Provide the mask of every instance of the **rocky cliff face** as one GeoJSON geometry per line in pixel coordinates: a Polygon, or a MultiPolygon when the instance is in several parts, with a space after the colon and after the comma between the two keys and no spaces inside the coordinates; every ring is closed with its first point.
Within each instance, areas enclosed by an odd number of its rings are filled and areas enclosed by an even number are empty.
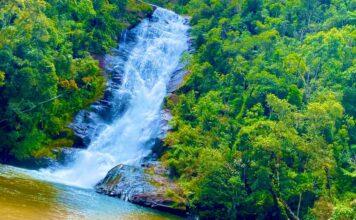
{"type": "Polygon", "coordinates": [[[115,197],[117,197],[132,203],[179,215],[187,215],[187,201],[182,191],[178,185],[169,179],[169,171],[158,162],[148,162],[150,163],[145,163],[140,167],[136,167],[124,165],[119,165],[110,170],[105,178],[96,185],[96,192],[115,197]]]}

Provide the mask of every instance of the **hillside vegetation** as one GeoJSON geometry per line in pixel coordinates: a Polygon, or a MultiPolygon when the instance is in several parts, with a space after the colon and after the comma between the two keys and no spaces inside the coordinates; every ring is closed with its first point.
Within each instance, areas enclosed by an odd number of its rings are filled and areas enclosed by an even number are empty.
{"type": "Polygon", "coordinates": [[[105,84],[105,80],[101,73],[98,63],[93,57],[103,55],[111,48],[115,47],[122,30],[136,23],[152,10],[150,6],[144,5],[133,0],[0,0],[0,7],[0,161],[6,162],[10,160],[27,160],[34,157],[53,156],[53,149],[60,147],[73,145],[73,138],[72,131],[66,127],[72,120],[74,114],[85,107],[102,94],[105,84]]]}
{"type": "MultiPolygon", "coordinates": [[[[172,130],[165,140],[165,151],[160,160],[170,168],[172,176],[184,190],[189,202],[189,208],[203,219],[356,219],[356,44],[356,3],[352,0],[151,0],[156,4],[161,4],[191,17],[191,33],[195,54],[184,54],[182,59],[190,61],[188,72],[183,84],[176,93],[166,100],[166,106],[173,111],[172,130]]],[[[72,131],[67,127],[76,112],[86,107],[101,96],[105,85],[105,79],[96,59],[108,52],[116,43],[123,30],[136,23],[152,11],[151,7],[134,0],[0,0],[0,162],[22,161],[51,156],[56,149],[65,146],[72,146],[75,139],[72,131]]]]}
{"type": "Polygon", "coordinates": [[[184,86],[166,102],[174,114],[173,130],[166,139],[167,151],[162,158],[185,189],[192,209],[204,219],[356,219],[356,130],[355,126],[356,108],[356,62],[355,55],[356,19],[355,2],[350,0],[287,0],[283,1],[269,0],[191,0],[183,2],[187,6],[176,6],[171,1],[168,5],[191,16],[192,35],[196,52],[193,56],[184,55],[191,60],[184,86]]]}

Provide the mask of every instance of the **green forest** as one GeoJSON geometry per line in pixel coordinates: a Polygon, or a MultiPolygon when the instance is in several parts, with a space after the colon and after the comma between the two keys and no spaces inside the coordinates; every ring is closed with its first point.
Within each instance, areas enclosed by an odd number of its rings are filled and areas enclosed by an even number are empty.
{"type": "Polygon", "coordinates": [[[7,162],[14,160],[24,161],[42,157],[55,157],[53,151],[62,146],[70,147],[74,144],[75,138],[72,131],[66,126],[73,120],[73,115],[90,104],[102,95],[105,84],[105,79],[99,66],[100,57],[114,47],[123,30],[135,24],[152,11],[150,6],[131,0],[16,0],[0,0],[0,161],[7,162]]]}
{"type": "Polygon", "coordinates": [[[175,9],[191,16],[192,33],[196,54],[186,57],[191,60],[185,82],[176,95],[166,101],[174,116],[172,124],[174,129],[166,139],[167,151],[162,158],[174,171],[176,178],[184,186],[192,208],[204,219],[356,219],[356,213],[356,80],[356,27],[356,2],[349,0],[220,0],[190,0],[185,7],[179,6],[175,9]]]}
{"type": "MultiPolygon", "coordinates": [[[[150,2],[163,6],[190,17],[191,35],[195,52],[184,54],[182,58],[188,61],[187,74],[182,85],[174,94],[165,100],[165,106],[171,110],[174,117],[171,122],[172,130],[164,140],[165,150],[160,159],[171,170],[172,178],[184,189],[191,211],[202,219],[315,219],[352,220],[356,218],[356,2],[351,0],[155,0],[150,2]]],[[[100,57],[114,47],[123,30],[135,24],[151,12],[153,8],[135,0],[1,0],[0,5],[0,162],[23,161],[54,155],[55,148],[74,145],[75,138],[72,130],[67,127],[77,112],[101,97],[106,82],[99,65],[100,57]]]]}

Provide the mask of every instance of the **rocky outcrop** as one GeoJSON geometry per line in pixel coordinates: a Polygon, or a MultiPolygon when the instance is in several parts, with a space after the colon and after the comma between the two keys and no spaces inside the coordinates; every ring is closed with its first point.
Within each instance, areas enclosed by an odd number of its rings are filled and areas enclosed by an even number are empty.
{"type": "Polygon", "coordinates": [[[105,178],[96,185],[96,192],[115,197],[118,197],[132,203],[167,212],[183,216],[187,214],[187,202],[180,187],[175,183],[169,179],[169,171],[158,162],[143,163],[141,167],[137,167],[125,165],[119,165],[110,170],[105,178]]]}

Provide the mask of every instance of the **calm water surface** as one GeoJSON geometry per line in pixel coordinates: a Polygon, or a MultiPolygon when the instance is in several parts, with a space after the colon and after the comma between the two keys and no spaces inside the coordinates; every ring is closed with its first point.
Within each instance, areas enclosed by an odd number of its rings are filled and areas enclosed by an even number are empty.
{"type": "Polygon", "coordinates": [[[3,220],[42,220],[63,219],[90,219],[105,220],[118,219],[137,220],[141,219],[146,220],[155,220],[180,219],[176,217],[144,208],[113,198],[95,193],[94,190],[77,188],[60,184],[45,182],[33,177],[32,171],[26,170],[4,165],[0,165],[0,219],[3,220]]]}

